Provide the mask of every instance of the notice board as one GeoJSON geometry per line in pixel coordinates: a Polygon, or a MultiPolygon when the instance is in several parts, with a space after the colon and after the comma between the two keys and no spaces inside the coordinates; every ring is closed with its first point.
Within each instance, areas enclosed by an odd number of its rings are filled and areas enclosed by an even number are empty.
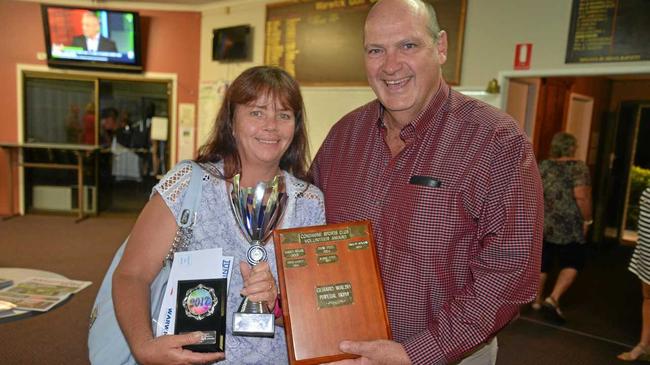
{"type": "Polygon", "coordinates": [[[566,55],[566,63],[617,62],[650,60],[650,1],[646,0],[573,0],[570,29],[566,55]]]}
{"type": "MultiPolygon", "coordinates": [[[[265,64],[278,66],[288,71],[303,85],[319,86],[334,85],[367,85],[364,65],[363,36],[363,26],[369,10],[376,0],[299,0],[295,1],[267,5],[265,57],[265,64]]],[[[448,33],[448,58],[443,67],[443,76],[450,85],[460,84],[460,75],[466,7],[466,0],[426,0],[436,8],[439,26],[448,33]]]]}

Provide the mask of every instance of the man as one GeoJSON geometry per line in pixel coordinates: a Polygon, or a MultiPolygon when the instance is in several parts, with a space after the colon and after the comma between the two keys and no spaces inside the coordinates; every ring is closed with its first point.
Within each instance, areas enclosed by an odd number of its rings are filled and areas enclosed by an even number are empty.
{"type": "Polygon", "coordinates": [[[353,364],[440,364],[462,360],[461,364],[495,364],[497,348],[495,335],[517,315],[519,306],[534,299],[538,280],[543,222],[543,201],[540,180],[531,146],[512,118],[492,107],[451,90],[441,77],[441,66],[446,60],[447,36],[438,26],[433,8],[418,0],[381,0],[373,7],[367,17],[364,30],[365,63],[368,80],[378,99],[349,113],[333,127],[315,159],[312,170],[315,183],[325,192],[327,223],[368,219],[372,222],[394,341],[381,340],[357,342],[343,341],[340,346],[342,351],[363,356],[359,359],[341,362],[353,364]]]}
{"type": "Polygon", "coordinates": [[[117,52],[116,44],[111,40],[100,35],[100,22],[96,14],[90,11],[83,13],[82,20],[82,31],[83,35],[77,36],[73,38],[72,46],[77,47],[81,47],[87,51],[94,51],[117,52]]]}

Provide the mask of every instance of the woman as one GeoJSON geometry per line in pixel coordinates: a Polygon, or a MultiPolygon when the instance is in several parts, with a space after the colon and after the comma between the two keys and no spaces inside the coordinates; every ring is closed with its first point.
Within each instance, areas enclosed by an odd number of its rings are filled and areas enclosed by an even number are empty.
{"type": "Polygon", "coordinates": [[[550,159],[541,162],[539,168],[543,184],[545,205],[544,238],[542,256],[542,264],[538,296],[532,307],[536,310],[542,308],[556,321],[563,322],[565,319],[559,305],[561,297],[573,283],[579,270],[584,266],[586,235],[589,227],[592,223],[591,200],[591,191],[589,171],[585,163],[575,158],[577,143],[576,138],[569,133],[559,132],[552,139],[550,150],[550,159]],[[558,261],[561,270],[550,295],[542,300],[547,273],[552,266],[554,261],[558,261]]]}
{"type": "Polygon", "coordinates": [[[182,197],[191,174],[191,164],[182,163],[164,177],[155,187],[151,198],[138,219],[131,234],[122,260],[113,277],[113,296],[117,318],[136,360],[143,364],[181,364],[213,362],[224,359],[226,364],[288,363],[283,329],[276,326],[274,339],[232,336],[232,313],[240,304],[243,295],[254,301],[265,301],[273,314],[278,293],[273,244],[267,244],[268,260],[251,268],[246,262],[246,254],[249,244],[241,233],[231,212],[226,181],[240,172],[242,186],[251,187],[262,181],[268,181],[278,174],[284,174],[288,198],[281,228],[324,224],[323,194],[315,187],[301,180],[305,179],[308,156],[303,103],[298,84],[282,69],[263,66],[245,70],[228,88],[213,131],[208,143],[201,148],[197,160],[204,170],[202,201],[189,250],[222,247],[223,255],[234,256],[240,263],[238,272],[236,267],[231,280],[227,304],[226,353],[197,353],[182,349],[183,345],[199,342],[201,336],[197,333],[154,338],[150,325],[148,287],[160,269],[160,264],[169,249],[176,230],[176,217],[179,213],[182,197]]]}
{"type": "Polygon", "coordinates": [[[643,299],[642,306],[642,320],[641,337],[639,343],[631,350],[618,355],[618,359],[626,361],[632,361],[639,360],[650,361],[650,186],[643,191],[640,201],[640,210],[638,231],[639,235],[638,242],[630,262],[629,270],[636,274],[641,281],[641,286],[643,299]]]}

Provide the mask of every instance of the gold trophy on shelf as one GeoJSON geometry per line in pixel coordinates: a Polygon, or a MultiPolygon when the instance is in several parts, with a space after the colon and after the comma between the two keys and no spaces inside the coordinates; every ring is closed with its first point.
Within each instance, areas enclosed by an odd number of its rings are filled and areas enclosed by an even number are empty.
{"type": "MultiPolygon", "coordinates": [[[[272,231],[281,219],[286,204],[287,196],[285,189],[284,179],[282,175],[275,176],[270,182],[260,182],[254,187],[248,188],[240,186],[240,175],[236,174],[232,180],[230,198],[231,207],[236,221],[250,245],[247,254],[247,261],[252,266],[267,260],[268,255],[264,246],[272,231]]],[[[233,334],[239,336],[274,337],[275,330],[274,315],[269,311],[266,302],[252,302],[246,296],[233,316],[233,334]]]]}

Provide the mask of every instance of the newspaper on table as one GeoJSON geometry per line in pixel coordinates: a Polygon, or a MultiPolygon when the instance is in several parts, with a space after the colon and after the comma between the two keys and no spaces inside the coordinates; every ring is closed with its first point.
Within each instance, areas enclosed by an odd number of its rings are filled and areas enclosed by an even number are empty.
{"type": "Polygon", "coordinates": [[[222,256],[222,248],[214,248],[201,250],[176,252],[174,257],[160,311],[157,320],[154,325],[154,330],[157,336],[161,336],[170,334],[174,334],[175,326],[177,284],[179,280],[210,279],[226,278],[228,287],[233,268],[234,257],[230,256],[222,256]]]}
{"type": "Polygon", "coordinates": [[[19,282],[14,285],[0,291],[0,301],[5,301],[15,304],[17,310],[29,310],[45,312],[49,310],[59,303],[65,300],[72,294],[77,293],[91,284],[91,281],[81,281],[65,279],[60,279],[40,277],[33,277],[19,282]]]}
{"type": "Polygon", "coordinates": [[[16,308],[16,305],[10,302],[0,300],[0,318],[14,314],[14,308],[16,308]]]}
{"type": "Polygon", "coordinates": [[[9,286],[13,285],[13,280],[4,278],[0,278],[0,289],[2,289],[9,286]]]}

